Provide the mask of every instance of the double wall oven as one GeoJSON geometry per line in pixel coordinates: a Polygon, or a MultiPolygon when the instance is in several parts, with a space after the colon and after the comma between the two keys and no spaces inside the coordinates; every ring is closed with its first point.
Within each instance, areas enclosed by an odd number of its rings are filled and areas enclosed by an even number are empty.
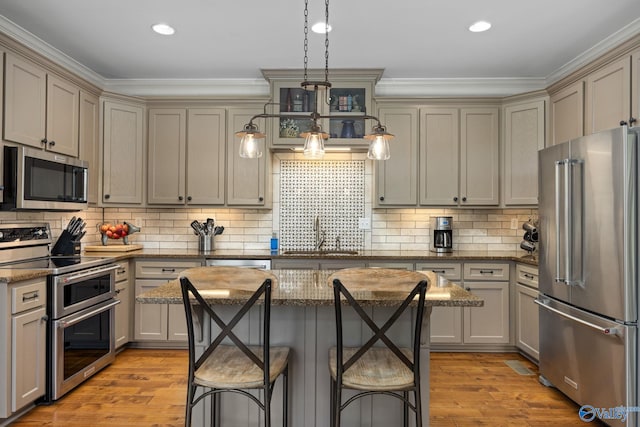
{"type": "Polygon", "coordinates": [[[47,390],[45,402],[50,402],[58,399],[115,359],[115,307],[119,302],[115,297],[115,273],[118,267],[109,257],[63,256],[49,256],[49,247],[52,241],[49,226],[45,223],[0,224],[0,268],[47,271],[47,390]]]}

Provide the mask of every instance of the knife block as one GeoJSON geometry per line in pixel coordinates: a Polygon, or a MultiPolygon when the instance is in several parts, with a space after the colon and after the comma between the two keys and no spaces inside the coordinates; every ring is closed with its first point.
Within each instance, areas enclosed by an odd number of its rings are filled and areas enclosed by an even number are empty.
{"type": "Polygon", "coordinates": [[[63,230],[51,251],[51,255],[56,256],[72,256],[80,254],[81,247],[80,242],[75,242],[72,237],[72,236],[67,230],[63,230]]]}

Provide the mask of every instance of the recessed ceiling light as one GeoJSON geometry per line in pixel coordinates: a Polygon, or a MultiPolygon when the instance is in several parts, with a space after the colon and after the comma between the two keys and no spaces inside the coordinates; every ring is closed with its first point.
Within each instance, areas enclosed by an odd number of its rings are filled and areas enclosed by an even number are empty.
{"type": "Polygon", "coordinates": [[[167,24],[159,23],[153,25],[152,28],[156,33],[163,35],[172,35],[175,33],[175,29],[169,25],[167,24]]]}
{"type": "Polygon", "coordinates": [[[479,21],[469,26],[469,31],[474,32],[483,32],[489,30],[491,27],[491,23],[484,21],[479,21]]]}
{"type": "Polygon", "coordinates": [[[331,25],[327,24],[325,26],[325,22],[319,22],[314,24],[313,24],[311,28],[313,32],[320,34],[323,34],[327,32],[330,32],[332,29],[331,25]]]}

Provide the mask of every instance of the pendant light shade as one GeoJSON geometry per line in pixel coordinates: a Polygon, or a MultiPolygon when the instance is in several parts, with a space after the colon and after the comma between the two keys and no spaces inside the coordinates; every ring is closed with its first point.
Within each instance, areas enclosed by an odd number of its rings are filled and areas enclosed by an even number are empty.
{"type": "Polygon", "coordinates": [[[258,158],[262,156],[265,137],[265,134],[259,132],[257,126],[252,123],[245,125],[244,130],[236,133],[235,135],[241,138],[239,153],[240,157],[245,158],[258,158]]]}
{"type": "Polygon", "coordinates": [[[364,138],[371,141],[368,149],[367,158],[375,160],[386,160],[390,158],[390,150],[388,141],[394,137],[394,135],[387,133],[385,127],[379,124],[374,127],[372,134],[366,135],[364,138]]]}
{"type": "Polygon", "coordinates": [[[328,138],[329,135],[323,132],[318,124],[314,124],[309,132],[301,133],[300,136],[305,138],[303,153],[306,158],[315,159],[319,159],[323,157],[325,153],[324,140],[328,138]]]}

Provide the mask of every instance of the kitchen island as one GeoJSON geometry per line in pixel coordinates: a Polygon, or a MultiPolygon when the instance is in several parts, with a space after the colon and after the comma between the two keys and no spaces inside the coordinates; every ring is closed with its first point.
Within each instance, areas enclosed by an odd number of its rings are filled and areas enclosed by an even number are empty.
{"type": "MultiPolygon", "coordinates": [[[[273,274],[275,285],[272,294],[271,329],[271,345],[286,345],[292,348],[290,383],[290,426],[326,427],[329,423],[329,393],[328,350],[335,342],[335,329],[333,305],[333,292],[328,280],[333,270],[274,270],[268,273],[273,274]]],[[[421,366],[423,415],[424,425],[428,426],[429,412],[429,315],[433,306],[463,307],[482,307],[483,301],[456,285],[430,272],[422,272],[429,282],[423,331],[421,342],[421,366]]],[[[231,283],[212,283],[209,272],[215,267],[201,267],[183,271],[181,275],[189,277],[196,287],[207,289],[205,300],[215,306],[227,322],[237,310],[237,306],[245,301],[251,290],[231,283]]],[[[397,425],[402,418],[402,404],[388,397],[374,396],[354,403],[344,412],[343,425],[355,426],[362,425],[377,427],[397,425]]],[[[243,396],[223,396],[222,426],[257,426],[261,412],[243,396]]],[[[388,288],[358,294],[373,320],[386,319],[406,294],[388,288]]],[[[143,304],[182,304],[179,281],[175,280],[136,297],[136,301],[143,304]]],[[[240,337],[253,344],[259,344],[261,327],[258,322],[261,306],[256,306],[244,318],[236,331],[240,337]]],[[[344,314],[348,331],[345,335],[345,345],[357,345],[370,333],[355,313],[344,314]]],[[[212,334],[212,324],[206,320],[198,328],[197,350],[202,351],[210,341],[212,334]]],[[[281,384],[277,381],[272,404],[274,425],[281,424],[281,384]]],[[[194,425],[210,425],[208,401],[194,409],[194,425]]],[[[394,327],[394,331],[410,327],[409,316],[403,316],[394,327]]],[[[410,342],[401,342],[407,347],[410,342]]]]}

